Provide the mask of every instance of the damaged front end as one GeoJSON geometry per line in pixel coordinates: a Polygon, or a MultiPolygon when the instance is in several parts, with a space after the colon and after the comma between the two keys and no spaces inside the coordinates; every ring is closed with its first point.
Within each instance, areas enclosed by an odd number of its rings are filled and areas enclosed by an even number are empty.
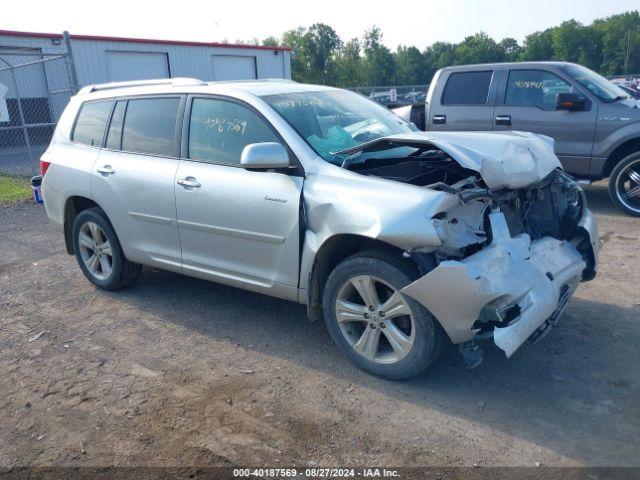
{"type": "Polygon", "coordinates": [[[402,293],[420,302],[436,317],[453,343],[469,346],[475,338],[492,338],[509,358],[526,340],[540,339],[557,322],[568,301],[580,282],[595,277],[597,258],[597,229],[582,189],[572,178],[561,170],[551,139],[524,133],[505,135],[485,133],[436,133],[423,136],[390,137],[373,142],[361,152],[412,146],[412,153],[395,162],[368,161],[353,169],[363,174],[383,177],[439,191],[458,198],[456,203],[443,211],[435,212],[430,219],[441,244],[409,249],[405,252],[421,266],[422,276],[403,289],[402,293]]]}
{"type": "Polygon", "coordinates": [[[591,280],[595,275],[597,248],[597,230],[592,215],[587,208],[583,191],[573,179],[559,170],[555,170],[539,183],[522,189],[493,192],[482,187],[481,181],[468,181],[458,187],[461,204],[447,212],[440,213],[433,220],[443,245],[430,251],[437,266],[428,273],[403,289],[403,293],[422,303],[439,321],[454,344],[468,342],[476,337],[493,337],[495,343],[509,357],[528,339],[541,339],[558,320],[569,299],[581,281],[591,280]]]}

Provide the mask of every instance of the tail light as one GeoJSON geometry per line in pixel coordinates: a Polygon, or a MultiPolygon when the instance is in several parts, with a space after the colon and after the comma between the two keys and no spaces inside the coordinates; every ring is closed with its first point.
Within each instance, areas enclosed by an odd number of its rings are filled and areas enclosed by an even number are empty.
{"type": "Polygon", "coordinates": [[[40,165],[41,175],[44,177],[51,163],[46,161],[40,160],[40,165]]]}

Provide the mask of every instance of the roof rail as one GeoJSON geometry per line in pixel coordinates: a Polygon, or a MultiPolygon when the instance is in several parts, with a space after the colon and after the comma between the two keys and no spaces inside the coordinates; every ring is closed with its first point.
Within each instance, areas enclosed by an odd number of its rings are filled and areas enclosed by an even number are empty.
{"type": "Polygon", "coordinates": [[[193,78],[184,78],[180,77],[178,78],[159,79],[149,80],[141,80],[105,83],[103,84],[88,85],[79,90],[78,94],[88,94],[94,92],[108,90],[131,87],[144,86],[166,85],[175,86],[205,86],[208,84],[201,80],[193,78]]]}
{"type": "Polygon", "coordinates": [[[265,78],[261,79],[247,79],[227,80],[223,80],[206,82],[210,85],[224,84],[247,83],[261,83],[265,82],[270,83],[299,83],[293,80],[282,78],[265,78]]]}

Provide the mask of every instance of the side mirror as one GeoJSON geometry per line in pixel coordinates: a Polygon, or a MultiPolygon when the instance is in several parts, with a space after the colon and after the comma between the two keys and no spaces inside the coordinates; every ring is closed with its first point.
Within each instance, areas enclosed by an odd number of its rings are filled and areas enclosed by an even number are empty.
{"type": "Polygon", "coordinates": [[[288,152],[281,144],[273,142],[265,142],[261,143],[256,143],[245,146],[241,155],[241,166],[246,169],[269,169],[288,168],[290,164],[288,152]]]}
{"type": "Polygon", "coordinates": [[[560,110],[579,111],[584,110],[586,106],[587,99],[574,93],[558,93],[556,97],[556,110],[560,110]]]}

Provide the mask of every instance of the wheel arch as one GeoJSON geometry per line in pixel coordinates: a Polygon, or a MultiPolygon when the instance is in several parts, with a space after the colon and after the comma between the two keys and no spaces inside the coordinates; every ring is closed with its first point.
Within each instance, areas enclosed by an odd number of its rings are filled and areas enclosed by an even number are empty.
{"type": "Polygon", "coordinates": [[[73,224],[78,214],[85,210],[98,207],[104,214],[104,210],[93,200],[87,197],[81,196],[69,196],[65,202],[64,211],[64,234],[65,246],[68,254],[73,255],[74,251],[72,236],[73,224]]]}
{"type": "Polygon", "coordinates": [[[307,317],[313,321],[322,319],[322,297],[326,280],[335,267],[346,258],[362,251],[377,251],[399,256],[403,256],[403,250],[387,242],[358,234],[336,234],[326,239],[315,254],[309,276],[307,287],[307,317]]]}
{"type": "Polygon", "coordinates": [[[603,178],[609,177],[617,164],[623,159],[636,152],[640,152],[640,136],[626,140],[615,148],[608,157],[605,163],[602,174],[603,178]]]}

